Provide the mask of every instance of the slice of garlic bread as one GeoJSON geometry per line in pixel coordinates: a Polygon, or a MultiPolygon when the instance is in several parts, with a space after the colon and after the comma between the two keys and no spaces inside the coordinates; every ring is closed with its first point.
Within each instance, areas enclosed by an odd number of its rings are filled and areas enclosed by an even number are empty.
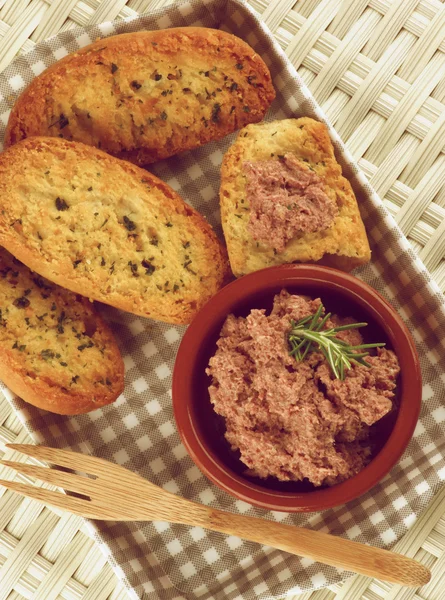
{"type": "Polygon", "coordinates": [[[0,376],[4,383],[14,392],[26,401],[40,408],[59,414],[77,414],[91,411],[114,401],[124,389],[124,365],[115,340],[109,328],[88,300],[56,285],[31,271],[4,249],[0,248],[0,376]]]}
{"type": "Polygon", "coordinates": [[[30,268],[52,281],[72,291],[133,313],[171,323],[188,323],[200,308],[221,286],[228,270],[225,250],[204,218],[181,199],[179,195],[158,178],[126,161],[122,161],[90,146],[60,139],[33,137],[16,144],[0,155],[0,243],[30,268]]]}
{"type": "Polygon", "coordinates": [[[247,124],[261,120],[275,96],[270,74],[263,60],[242,39],[215,29],[188,27],[124,34],[102,39],[60,60],[34,79],[18,100],[11,113],[6,134],[6,146],[31,136],[54,136],[82,142],[98,147],[111,154],[144,165],[220,138],[247,124]]]}
{"type": "Polygon", "coordinates": [[[355,196],[349,181],[343,176],[341,166],[337,163],[326,125],[309,118],[300,118],[248,125],[242,130],[224,158],[221,173],[220,203],[223,228],[233,273],[238,276],[269,266],[295,262],[318,262],[347,270],[370,261],[370,248],[355,196]]]}

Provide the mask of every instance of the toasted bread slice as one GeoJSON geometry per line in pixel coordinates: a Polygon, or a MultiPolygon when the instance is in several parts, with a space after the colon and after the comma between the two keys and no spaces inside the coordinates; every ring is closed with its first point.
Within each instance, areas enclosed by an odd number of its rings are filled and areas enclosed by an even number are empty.
{"type": "Polygon", "coordinates": [[[188,323],[200,308],[220,288],[227,273],[226,253],[207,221],[179,197],[170,187],[153,175],[125,161],[120,160],[90,146],[60,139],[33,137],[16,144],[0,155],[0,243],[30,268],[52,281],[72,291],[136,314],[172,323],[188,323]]]}
{"type": "Polygon", "coordinates": [[[26,401],[40,408],[59,414],[77,414],[91,411],[114,401],[124,389],[124,365],[115,340],[110,330],[89,301],[58,286],[32,272],[4,249],[0,247],[0,375],[5,384],[14,392],[26,401]]]}
{"type": "Polygon", "coordinates": [[[260,121],[275,96],[269,71],[260,57],[244,41],[220,30],[190,27],[124,34],[102,39],[60,60],[34,79],[15,104],[9,120],[5,142],[7,146],[31,136],[53,136],[83,142],[140,165],[147,164],[222,137],[249,123],[260,121]]]}
{"type": "Polygon", "coordinates": [[[355,196],[349,181],[342,174],[341,166],[336,161],[332,144],[326,126],[310,118],[299,118],[245,126],[226,154],[222,163],[220,197],[222,223],[233,273],[238,276],[269,266],[294,262],[321,262],[347,271],[370,260],[370,248],[355,196]],[[300,232],[286,243],[284,250],[280,251],[254,239],[249,230],[249,223],[251,211],[247,198],[247,171],[246,164],[272,160],[278,161],[288,154],[295,157],[304,169],[317,175],[325,194],[332,201],[336,216],[329,227],[320,231],[300,232]]]}

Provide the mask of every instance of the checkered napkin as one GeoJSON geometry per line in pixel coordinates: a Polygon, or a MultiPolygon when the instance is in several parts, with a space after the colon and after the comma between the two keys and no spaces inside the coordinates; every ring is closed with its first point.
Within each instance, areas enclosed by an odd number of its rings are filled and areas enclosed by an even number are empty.
{"type": "MultiPolygon", "coordinates": [[[[235,499],[213,486],[194,465],[181,443],[174,422],[171,400],[171,378],[176,352],[185,328],[169,326],[103,306],[103,314],[112,323],[126,364],[126,385],[124,394],[112,405],[83,416],[63,417],[40,411],[6,393],[35,441],[89,453],[120,463],[167,490],[200,503],[235,512],[321,530],[379,546],[390,546],[407,531],[445,480],[445,450],[444,353],[445,325],[443,296],[338,139],[332,131],[338,157],[358,196],[373,251],[373,263],[356,273],[394,305],[414,335],[421,358],[423,377],[423,408],[415,435],[401,461],[381,483],[355,502],[322,513],[297,515],[262,511],[235,499]]],[[[231,536],[224,536],[201,529],[163,523],[107,523],[91,524],[97,540],[134,598],[171,600],[180,598],[228,600],[278,597],[331,584],[345,578],[344,572],[231,536]]],[[[66,31],[37,46],[33,51],[15,60],[0,77],[0,115],[2,132],[15,98],[33,78],[58,59],[100,37],[126,32],[182,26],[220,27],[245,39],[264,59],[272,72],[277,98],[268,114],[268,120],[308,115],[324,122],[325,118],[266,27],[259,22],[250,8],[238,0],[204,0],[175,5],[139,18],[66,31]]],[[[153,165],[151,170],[175,189],[184,199],[203,213],[221,235],[218,205],[219,169],[223,155],[234,136],[153,165]]]]}

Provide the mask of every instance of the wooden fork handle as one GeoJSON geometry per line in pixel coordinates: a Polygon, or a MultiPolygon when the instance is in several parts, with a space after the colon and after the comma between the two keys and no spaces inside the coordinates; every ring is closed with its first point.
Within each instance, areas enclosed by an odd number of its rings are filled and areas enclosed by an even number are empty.
{"type": "Polygon", "coordinates": [[[431,576],[430,572],[425,566],[410,558],[389,551],[355,542],[325,533],[260,519],[209,509],[207,515],[207,522],[199,523],[205,528],[224,533],[269,546],[323,563],[404,586],[418,587],[429,582],[431,576]]]}

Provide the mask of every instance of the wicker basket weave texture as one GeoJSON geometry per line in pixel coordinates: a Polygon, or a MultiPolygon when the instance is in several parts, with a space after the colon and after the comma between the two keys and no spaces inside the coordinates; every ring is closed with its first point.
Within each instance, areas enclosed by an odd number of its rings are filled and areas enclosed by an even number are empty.
{"type": "MultiPolygon", "coordinates": [[[[445,290],[445,29],[445,4],[437,0],[317,0],[250,0],[250,4],[260,13],[339,133],[442,290],[445,290]]],[[[90,538],[80,518],[55,511],[3,489],[0,493],[0,600],[124,600],[128,596],[103,556],[90,538]]],[[[0,0],[0,70],[7,66],[17,53],[28,51],[38,42],[67,29],[135,15],[168,4],[171,0],[0,0]]],[[[435,498],[429,508],[397,546],[398,550],[420,560],[432,568],[432,582],[420,590],[403,589],[359,576],[350,579],[345,584],[295,597],[299,600],[445,600],[445,491],[435,498]]],[[[18,457],[4,446],[8,441],[21,443],[30,441],[5,398],[0,397],[0,456],[13,460],[18,457]]],[[[12,476],[0,467],[0,478],[12,476]]]]}

